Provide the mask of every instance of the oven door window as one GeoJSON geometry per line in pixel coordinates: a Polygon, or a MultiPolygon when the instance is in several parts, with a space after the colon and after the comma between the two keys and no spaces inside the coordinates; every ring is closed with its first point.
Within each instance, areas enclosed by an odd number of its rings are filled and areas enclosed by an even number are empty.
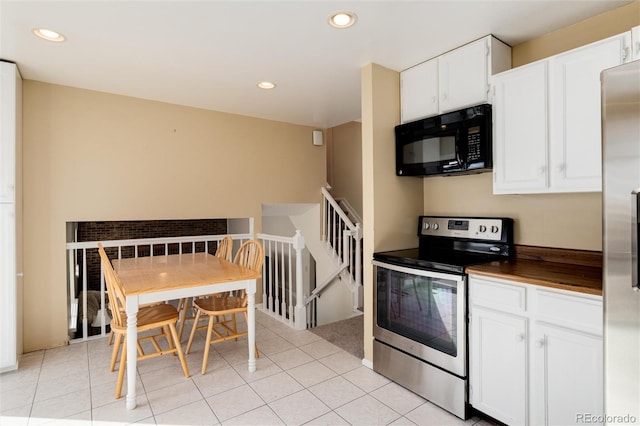
{"type": "Polygon", "coordinates": [[[457,316],[458,306],[457,281],[412,274],[383,268],[377,268],[377,292],[377,322],[378,326],[452,356],[457,356],[457,335],[458,331],[457,316]]]}

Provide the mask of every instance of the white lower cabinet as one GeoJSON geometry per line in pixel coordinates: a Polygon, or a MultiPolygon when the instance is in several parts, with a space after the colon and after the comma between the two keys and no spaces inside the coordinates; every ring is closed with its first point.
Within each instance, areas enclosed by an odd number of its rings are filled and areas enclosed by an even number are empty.
{"type": "Polygon", "coordinates": [[[593,423],[593,419],[603,415],[602,297],[471,275],[469,279],[470,304],[470,403],[475,409],[509,425],[563,425],[593,423]]]}
{"type": "Polygon", "coordinates": [[[473,337],[471,345],[472,359],[471,377],[472,393],[472,405],[478,410],[507,424],[520,425],[525,424],[526,414],[526,396],[527,346],[526,342],[527,330],[527,319],[493,310],[480,307],[474,307],[471,333],[473,337]]]}
{"type": "Polygon", "coordinates": [[[603,414],[603,352],[602,337],[546,324],[538,324],[533,338],[534,344],[532,360],[532,383],[534,387],[532,394],[531,424],[569,425],[586,423],[587,416],[595,415],[599,416],[603,414]]]}

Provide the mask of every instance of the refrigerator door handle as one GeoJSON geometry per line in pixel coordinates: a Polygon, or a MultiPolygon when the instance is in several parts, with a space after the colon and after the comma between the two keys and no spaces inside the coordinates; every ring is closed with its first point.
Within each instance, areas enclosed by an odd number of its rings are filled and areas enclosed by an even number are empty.
{"type": "Polygon", "coordinates": [[[638,279],[640,271],[639,272],[638,253],[638,241],[639,237],[638,232],[639,229],[638,224],[640,205],[640,188],[631,191],[632,198],[631,207],[631,260],[631,270],[632,286],[636,291],[640,291],[640,284],[638,279]]]}

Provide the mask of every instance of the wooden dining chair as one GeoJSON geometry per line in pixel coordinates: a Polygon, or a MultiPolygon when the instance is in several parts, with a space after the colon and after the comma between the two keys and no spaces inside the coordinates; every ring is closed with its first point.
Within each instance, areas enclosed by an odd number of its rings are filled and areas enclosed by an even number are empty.
{"type": "MultiPolygon", "coordinates": [[[[185,377],[191,377],[189,372],[175,327],[179,316],[176,308],[169,304],[163,303],[154,305],[140,307],[137,316],[137,325],[138,337],[137,344],[138,360],[143,360],[171,353],[178,355],[185,377]],[[145,352],[142,343],[146,341],[150,342],[154,352],[145,352]],[[168,344],[168,349],[162,349],[158,338],[165,337],[168,344]],[[148,334],[144,333],[152,331],[148,334]]],[[[118,353],[121,352],[119,369],[115,395],[116,399],[120,398],[124,376],[127,350],[127,318],[125,308],[125,295],[118,275],[114,270],[102,244],[98,243],[98,247],[107,286],[107,292],[113,318],[110,324],[111,329],[114,335],[114,344],[109,371],[114,371],[118,353]]]]}
{"type": "MultiPolygon", "coordinates": [[[[222,297],[212,297],[193,300],[196,313],[194,322],[185,353],[189,353],[195,334],[197,330],[207,329],[202,368],[202,375],[206,372],[210,348],[212,344],[238,338],[247,335],[248,331],[238,331],[236,319],[236,314],[243,314],[248,325],[247,312],[247,295],[245,290],[239,290],[222,297]],[[206,325],[198,326],[199,319],[203,315],[210,317],[206,325]]],[[[257,240],[249,240],[242,244],[235,256],[234,263],[249,269],[260,272],[264,259],[264,251],[261,243],[257,240]]],[[[256,345],[255,350],[257,359],[260,356],[256,345]]]]}
{"type": "MultiPolygon", "coordinates": [[[[179,300],[177,308],[181,316],[181,320],[178,334],[181,342],[182,340],[183,332],[187,321],[193,321],[195,318],[193,303],[192,298],[183,298],[179,300]]],[[[233,241],[232,237],[227,235],[221,240],[217,244],[215,255],[217,257],[228,261],[232,260],[233,241]]]]}

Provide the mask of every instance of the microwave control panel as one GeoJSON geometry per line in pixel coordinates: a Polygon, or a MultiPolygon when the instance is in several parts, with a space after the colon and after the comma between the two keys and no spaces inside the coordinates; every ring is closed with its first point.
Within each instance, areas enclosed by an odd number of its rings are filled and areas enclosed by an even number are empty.
{"type": "Polygon", "coordinates": [[[468,150],[467,155],[467,162],[470,163],[481,160],[482,156],[481,145],[481,140],[480,127],[476,126],[468,129],[467,140],[467,146],[468,150]]]}

